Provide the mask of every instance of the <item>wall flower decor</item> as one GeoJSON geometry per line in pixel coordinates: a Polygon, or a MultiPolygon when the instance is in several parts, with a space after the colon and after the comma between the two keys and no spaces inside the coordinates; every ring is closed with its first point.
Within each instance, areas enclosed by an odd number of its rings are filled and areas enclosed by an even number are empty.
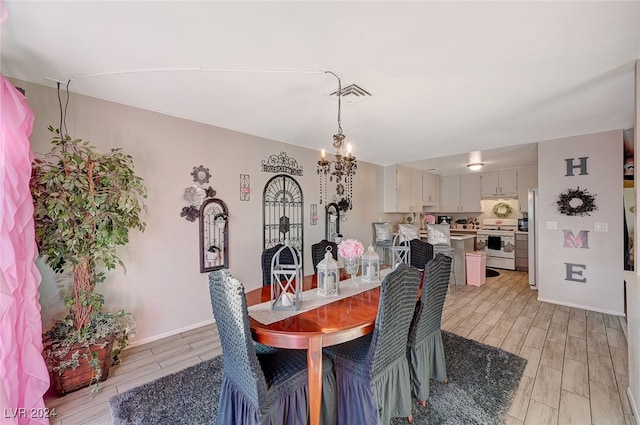
{"type": "Polygon", "coordinates": [[[590,215],[590,212],[597,210],[597,206],[595,203],[595,195],[590,194],[587,189],[581,189],[578,187],[575,189],[569,189],[565,192],[560,194],[557,203],[557,210],[562,214],[569,216],[581,216],[590,215]]]}
{"type": "Polygon", "coordinates": [[[193,177],[193,181],[198,184],[201,185],[208,183],[211,177],[211,173],[209,172],[209,168],[206,168],[202,165],[201,165],[197,167],[193,167],[193,172],[192,170],[191,174],[193,177]]]}

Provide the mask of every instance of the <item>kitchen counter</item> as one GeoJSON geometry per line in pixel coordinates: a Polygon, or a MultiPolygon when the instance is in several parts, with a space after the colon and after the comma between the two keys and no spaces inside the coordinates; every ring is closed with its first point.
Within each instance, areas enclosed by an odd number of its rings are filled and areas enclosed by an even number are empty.
{"type": "Polygon", "coordinates": [[[462,235],[458,235],[453,234],[449,237],[452,241],[455,240],[460,241],[469,239],[473,239],[476,237],[475,234],[462,235]]]}

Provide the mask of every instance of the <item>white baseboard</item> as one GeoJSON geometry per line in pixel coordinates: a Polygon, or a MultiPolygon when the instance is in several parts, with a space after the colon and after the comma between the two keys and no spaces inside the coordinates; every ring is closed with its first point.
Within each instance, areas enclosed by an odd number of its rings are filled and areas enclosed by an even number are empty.
{"type": "Polygon", "coordinates": [[[579,305],[581,304],[562,302],[557,300],[538,297],[538,301],[545,302],[558,305],[562,305],[568,307],[578,308],[583,310],[587,310],[611,315],[614,316],[620,316],[624,317],[624,312],[622,312],[611,310],[594,308],[589,306],[579,305]]]}
{"type": "Polygon", "coordinates": [[[215,323],[215,319],[210,319],[205,321],[187,326],[160,334],[145,338],[141,339],[133,338],[132,342],[126,348],[131,348],[159,340],[178,334],[185,332],[215,323]]]}
{"type": "Polygon", "coordinates": [[[636,424],[640,425],[640,413],[636,404],[634,398],[631,393],[631,389],[629,386],[627,389],[627,395],[630,407],[636,424]]]}

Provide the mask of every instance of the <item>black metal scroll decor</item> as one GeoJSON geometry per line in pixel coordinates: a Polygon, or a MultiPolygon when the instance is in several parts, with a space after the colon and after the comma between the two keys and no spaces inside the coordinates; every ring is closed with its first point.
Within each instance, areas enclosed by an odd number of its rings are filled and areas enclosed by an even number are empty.
{"type": "Polygon", "coordinates": [[[221,200],[216,198],[209,198],[204,201],[201,206],[199,211],[200,225],[199,239],[200,267],[200,272],[203,273],[229,267],[228,245],[229,237],[229,230],[228,226],[229,218],[227,207],[225,203],[221,200]]]}
{"type": "Polygon", "coordinates": [[[303,167],[297,163],[296,159],[289,157],[287,153],[282,151],[280,154],[271,154],[268,159],[262,161],[262,172],[279,173],[284,173],[292,175],[303,176],[303,167]]]}

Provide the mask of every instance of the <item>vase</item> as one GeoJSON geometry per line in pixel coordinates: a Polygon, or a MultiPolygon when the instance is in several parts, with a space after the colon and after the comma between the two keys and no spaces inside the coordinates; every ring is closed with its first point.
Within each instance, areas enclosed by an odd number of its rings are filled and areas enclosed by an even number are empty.
{"type": "Polygon", "coordinates": [[[355,284],[355,275],[357,274],[359,267],[358,258],[345,258],[345,270],[350,276],[351,274],[351,279],[355,284]]]}

